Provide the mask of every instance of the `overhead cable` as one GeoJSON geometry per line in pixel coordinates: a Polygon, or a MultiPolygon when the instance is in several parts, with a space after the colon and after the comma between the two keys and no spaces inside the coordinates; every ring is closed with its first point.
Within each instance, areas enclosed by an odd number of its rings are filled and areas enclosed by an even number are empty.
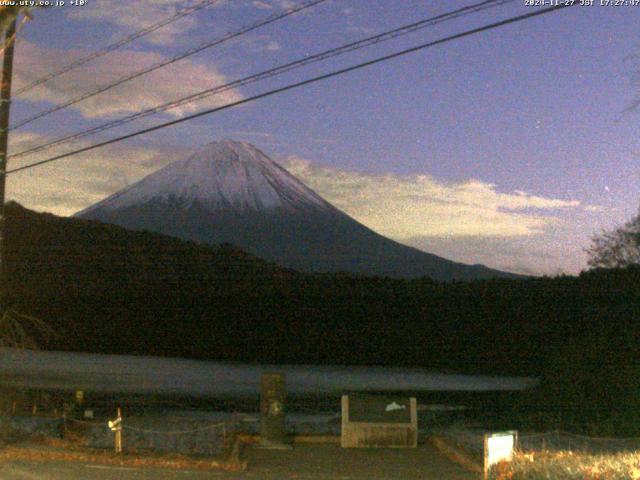
{"type": "Polygon", "coordinates": [[[91,61],[103,56],[153,32],[188,15],[218,2],[221,0],[203,0],[193,5],[185,8],[178,11],[173,15],[158,22],[126,36],[115,42],[82,58],[76,60],[64,66],[59,69],[44,76],[16,90],[13,95],[20,95],[63,74],[75,69],[91,61]]]}
{"type": "Polygon", "coordinates": [[[84,93],[59,105],[54,106],[16,123],[10,127],[10,130],[17,129],[34,121],[93,97],[146,74],[152,72],[207,49],[216,46],[250,32],[264,26],[285,18],[303,10],[324,2],[328,0],[308,0],[285,10],[277,14],[271,15],[241,29],[228,33],[212,41],[204,43],[187,51],[165,60],[153,64],[145,69],[129,74],[101,87],[84,93]]]}
{"type": "Polygon", "coordinates": [[[455,40],[546,14],[580,4],[572,4],[568,3],[532,11],[532,12],[489,24],[406,49],[324,74],[278,88],[217,107],[209,109],[190,115],[118,137],[23,166],[8,170],[7,175],[73,156],[102,147],[198,118],[209,115],[234,107],[301,87],[387,61],[455,40]]]}
{"type": "Polygon", "coordinates": [[[383,42],[388,41],[443,22],[515,1],[516,0],[487,0],[482,2],[426,19],[334,48],[268,69],[258,73],[198,92],[122,118],[118,119],[26,149],[10,156],[10,159],[28,155],[119,126],[144,117],[176,108],[226,91],[277,76],[295,69],[383,42]]]}

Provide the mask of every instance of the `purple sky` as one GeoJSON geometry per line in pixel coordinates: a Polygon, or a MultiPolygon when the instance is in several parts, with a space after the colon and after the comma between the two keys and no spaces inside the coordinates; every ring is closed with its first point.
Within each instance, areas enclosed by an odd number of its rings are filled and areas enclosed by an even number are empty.
{"type": "MultiPolygon", "coordinates": [[[[224,137],[248,141],[278,160],[335,205],[376,230],[402,242],[456,260],[527,273],[576,273],[586,266],[583,250],[591,234],[625,221],[637,211],[640,196],[638,114],[626,112],[640,93],[630,82],[640,44],[638,25],[640,7],[593,7],[580,6],[462,39],[281,95],[262,100],[88,154],[9,177],[9,196],[31,208],[69,215],[202,145],[224,137]]],[[[474,3],[470,1],[330,1],[210,50],[12,132],[12,151],[87,127],[316,52],[474,3]]],[[[13,100],[12,120],[16,121],[124,75],[298,3],[290,0],[233,0],[208,8],[13,100]]],[[[85,7],[68,6],[37,11],[21,32],[16,51],[16,87],[169,15],[191,2],[168,0],[89,0],[85,7]]],[[[297,80],[535,9],[520,1],[426,29],[399,39],[231,92],[187,110],[159,115],[90,139],[105,139],[209,106],[244,97],[297,80]]],[[[45,156],[10,161],[10,168],[45,156]]]]}

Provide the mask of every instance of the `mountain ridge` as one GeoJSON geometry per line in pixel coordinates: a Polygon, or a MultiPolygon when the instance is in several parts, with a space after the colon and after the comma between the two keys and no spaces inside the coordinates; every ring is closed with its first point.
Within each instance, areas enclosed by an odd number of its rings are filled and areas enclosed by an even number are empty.
{"type": "Polygon", "coordinates": [[[75,217],[97,220],[136,230],[147,230],[207,244],[230,243],[257,256],[289,268],[309,272],[330,272],[343,271],[357,274],[409,278],[428,276],[437,280],[467,280],[497,277],[520,277],[518,275],[491,269],[483,265],[468,265],[455,262],[405,245],[380,235],[333,206],[257,148],[247,143],[224,140],[208,144],[185,159],[168,165],[138,182],[77,213],[75,217]]]}

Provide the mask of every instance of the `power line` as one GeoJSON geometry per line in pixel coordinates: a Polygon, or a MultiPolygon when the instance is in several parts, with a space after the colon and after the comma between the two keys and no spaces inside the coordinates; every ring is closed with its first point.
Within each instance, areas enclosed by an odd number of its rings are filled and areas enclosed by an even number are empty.
{"type": "Polygon", "coordinates": [[[287,72],[300,67],[398,37],[432,25],[507,3],[511,3],[516,0],[488,0],[482,2],[389,31],[316,54],[266,70],[262,72],[196,93],[117,120],[80,132],[51,141],[14,154],[9,158],[14,158],[41,151],[50,147],[106,130],[122,125],[146,116],[164,111],[214,95],[237,87],[242,86],[287,72]]]}
{"type": "Polygon", "coordinates": [[[54,146],[110,129],[153,114],[169,110],[235,88],[273,77],[307,65],[396,38],[416,31],[423,28],[431,26],[460,17],[505,4],[514,2],[516,0],[487,0],[482,2],[426,19],[331,49],[248,76],[229,83],[201,91],[179,99],[79,132],[21,151],[9,157],[11,159],[48,149],[54,146]]]}
{"type": "Polygon", "coordinates": [[[579,3],[569,3],[542,9],[476,28],[403,50],[374,59],[291,84],[224,105],[138,131],[56,156],[7,171],[8,174],[17,172],[69,157],[128,139],[211,114],[256,100],[291,90],[344,74],[425,49],[496,28],[518,22],[573,6],[579,3]]]}
{"type": "Polygon", "coordinates": [[[158,62],[140,71],[125,76],[111,83],[80,95],[64,103],[38,113],[17,123],[9,129],[12,130],[19,128],[43,117],[64,109],[130,81],[207,49],[221,44],[227,41],[292,15],[298,12],[324,2],[328,0],[308,0],[281,12],[267,17],[233,32],[228,33],[221,37],[188,50],[169,59],[158,62]]]}
{"type": "Polygon", "coordinates": [[[118,41],[73,62],[17,90],[14,95],[19,95],[47,82],[56,77],[61,75],[119,48],[135,40],[145,36],[192,13],[219,2],[221,0],[203,0],[192,6],[180,10],[173,15],[123,38],[118,41]]]}

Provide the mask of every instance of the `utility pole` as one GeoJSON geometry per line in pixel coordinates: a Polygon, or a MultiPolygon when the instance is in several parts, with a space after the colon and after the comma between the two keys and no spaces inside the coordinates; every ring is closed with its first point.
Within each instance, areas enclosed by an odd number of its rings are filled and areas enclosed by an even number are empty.
{"type": "Polygon", "coordinates": [[[8,306],[4,304],[7,298],[6,265],[5,190],[7,161],[8,149],[8,136],[13,64],[14,51],[17,19],[15,17],[5,32],[3,65],[2,72],[2,80],[0,86],[0,309],[3,310],[8,306]]]}

